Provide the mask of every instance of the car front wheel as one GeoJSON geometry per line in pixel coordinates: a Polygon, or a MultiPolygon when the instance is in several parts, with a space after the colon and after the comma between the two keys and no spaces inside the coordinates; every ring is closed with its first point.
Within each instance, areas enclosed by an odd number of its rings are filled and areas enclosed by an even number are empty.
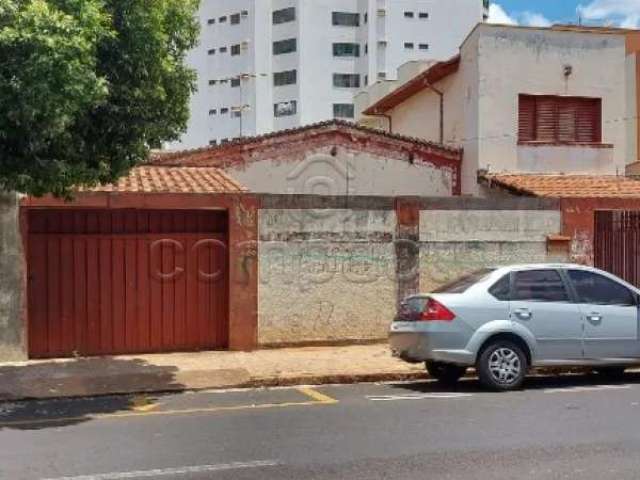
{"type": "Polygon", "coordinates": [[[497,391],[507,391],[519,389],[524,381],[528,367],[526,356],[521,348],[515,343],[508,341],[496,341],[484,349],[479,356],[476,367],[478,372],[480,383],[486,388],[497,391]]]}
{"type": "Polygon", "coordinates": [[[455,385],[466,372],[467,368],[454,365],[431,361],[425,362],[426,369],[430,376],[436,379],[440,382],[446,385],[455,385]]]}

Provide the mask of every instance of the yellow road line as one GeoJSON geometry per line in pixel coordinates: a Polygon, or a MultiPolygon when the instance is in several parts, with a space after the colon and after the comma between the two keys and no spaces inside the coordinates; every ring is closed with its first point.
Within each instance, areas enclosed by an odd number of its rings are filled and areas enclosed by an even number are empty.
{"type": "Polygon", "coordinates": [[[99,419],[114,419],[136,417],[158,416],[181,415],[207,413],[281,408],[303,406],[318,406],[334,404],[338,401],[322,394],[311,389],[298,389],[304,394],[314,399],[313,401],[293,402],[273,403],[250,405],[244,405],[217,407],[210,407],[187,409],[155,411],[137,411],[103,414],[89,414],[85,416],[52,418],[48,419],[18,420],[14,421],[0,422],[0,428],[5,427],[18,426],[41,425],[72,422],[80,422],[99,419]]]}
{"type": "Polygon", "coordinates": [[[338,403],[338,400],[328,396],[312,388],[308,387],[299,387],[298,391],[314,400],[319,403],[328,404],[333,404],[338,403]]]}

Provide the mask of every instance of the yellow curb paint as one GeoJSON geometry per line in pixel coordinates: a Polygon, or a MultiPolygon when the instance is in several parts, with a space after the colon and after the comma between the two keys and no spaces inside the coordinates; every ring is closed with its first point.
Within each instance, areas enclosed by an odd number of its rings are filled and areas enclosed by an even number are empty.
{"type": "Polygon", "coordinates": [[[328,396],[312,388],[308,387],[299,387],[298,391],[314,400],[319,403],[328,404],[333,404],[338,403],[338,400],[328,396]]]}
{"type": "Polygon", "coordinates": [[[237,411],[281,408],[305,406],[320,406],[336,404],[338,400],[329,397],[309,388],[301,388],[297,390],[313,399],[314,401],[274,403],[251,405],[245,405],[202,408],[175,410],[151,411],[136,411],[106,414],[90,414],[85,416],[45,419],[23,420],[0,422],[0,428],[5,427],[28,425],[37,425],[63,423],[70,422],[81,422],[90,420],[156,416],[200,414],[237,411]]]}
{"type": "Polygon", "coordinates": [[[148,397],[142,395],[138,395],[133,398],[133,405],[132,409],[137,412],[147,412],[158,408],[159,404],[151,401],[148,397]]]}

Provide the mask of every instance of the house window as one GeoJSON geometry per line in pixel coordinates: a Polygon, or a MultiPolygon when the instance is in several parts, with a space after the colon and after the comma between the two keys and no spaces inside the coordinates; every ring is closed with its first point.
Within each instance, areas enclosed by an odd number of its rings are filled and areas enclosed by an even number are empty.
{"type": "Polygon", "coordinates": [[[282,117],[294,115],[297,113],[297,101],[292,100],[285,102],[281,102],[274,104],[274,117],[282,117]]]}
{"type": "Polygon", "coordinates": [[[407,49],[414,49],[414,43],[410,42],[405,42],[404,44],[404,48],[407,49]]]}
{"type": "Polygon", "coordinates": [[[274,75],[274,86],[282,86],[296,84],[297,82],[297,70],[287,70],[289,71],[275,72],[274,75]]]}
{"type": "Polygon", "coordinates": [[[429,44],[424,43],[420,43],[419,45],[419,49],[422,50],[429,50],[430,47],[429,44]]]}
{"type": "Polygon", "coordinates": [[[290,7],[288,8],[282,9],[274,11],[272,15],[273,19],[273,25],[280,24],[295,21],[296,15],[295,7],[290,7]]]}
{"type": "Polygon", "coordinates": [[[333,55],[336,57],[360,57],[360,45],[356,43],[333,43],[333,55]]]}
{"type": "Polygon", "coordinates": [[[336,12],[332,12],[332,24],[335,26],[341,26],[358,27],[360,24],[360,16],[358,13],[336,12]]]}
{"type": "Polygon", "coordinates": [[[297,39],[294,38],[278,41],[273,42],[273,54],[276,55],[292,53],[297,51],[297,39]]]}
{"type": "Polygon", "coordinates": [[[601,119],[602,101],[598,98],[528,95],[519,95],[518,138],[520,142],[601,143],[601,119]]]}
{"type": "Polygon", "coordinates": [[[231,88],[232,87],[239,87],[241,83],[241,82],[240,78],[232,78],[230,81],[231,88]]]}
{"type": "Polygon", "coordinates": [[[227,47],[220,47],[220,50],[219,48],[220,53],[226,53],[227,51],[227,47]]]}
{"type": "Polygon", "coordinates": [[[405,11],[404,13],[404,17],[406,18],[410,18],[410,19],[414,18],[414,12],[409,11],[405,11]]]}
{"type": "Polygon", "coordinates": [[[355,118],[355,109],[353,104],[333,104],[333,110],[334,118],[355,118]]]}
{"type": "Polygon", "coordinates": [[[428,19],[429,17],[429,13],[427,12],[420,12],[419,14],[419,18],[422,19],[428,19]]]}
{"type": "Polygon", "coordinates": [[[231,54],[232,56],[236,56],[241,54],[241,47],[238,43],[237,45],[232,45],[231,48],[231,54]]]}
{"type": "Polygon", "coordinates": [[[219,18],[219,23],[223,23],[227,22],[227,17],[225,16],[223,16],[219,18]]]}
{"type": "Polygon", "coordinates": [[[333,76],[333,83],[334,87],[347,88],[360,88],[360,74],[341,74],[335,73],[333,76]]]}
{"type": "Polygon", "coordinates": [[[238,13],[230,16],[230,22],[233,26],[234,25],[240,24],[240,18],[241,18],[239,13],[238,13]]]}

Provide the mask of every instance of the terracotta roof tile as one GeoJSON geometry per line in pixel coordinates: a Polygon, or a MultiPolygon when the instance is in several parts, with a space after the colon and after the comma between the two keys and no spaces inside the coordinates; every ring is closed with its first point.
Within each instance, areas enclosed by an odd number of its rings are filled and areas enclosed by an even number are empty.
{"type": "Polygon", "coordinates": [[[511,174],[486,174],[481,177],[489,186],[497,186],[519,194],[541,197],[562,198],[640,198],[640,181],[628,177],[609,175],[559,175],[511,174]]]}
{"type": "Polygon", "coordinates": [[[103,185],[79,189],[85,192],[111,192],[134,193],[240,193],[248,190],[220,169],[212,167],[174,167],[152,166],[140,166],[132,169],[128,175],[121,177],[115,184],[103,185]]]}

